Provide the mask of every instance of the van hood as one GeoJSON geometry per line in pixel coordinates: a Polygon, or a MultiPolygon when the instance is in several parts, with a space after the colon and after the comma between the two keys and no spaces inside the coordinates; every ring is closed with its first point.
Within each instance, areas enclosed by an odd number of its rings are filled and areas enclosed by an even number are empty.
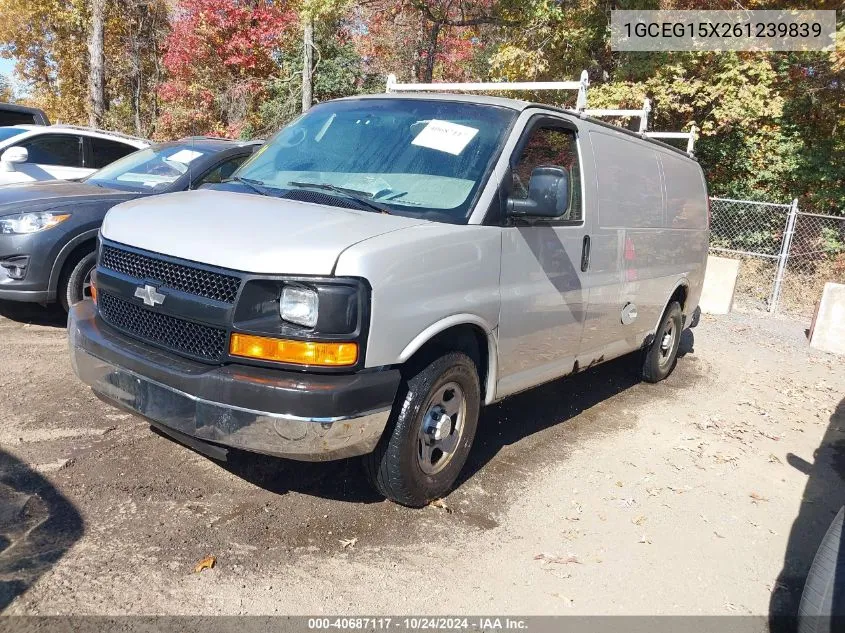
{"type": "Polygon", "coordinates": [[[331,275],[339,255],[352,245],[378,235],[426,223],[424,220],[241,193],[200,189],[193,191],[168,194],[127,202],[113,207],[106,216],[101,231],[105,239],[161,254],[239,271],[262,274],[331,275]]]}

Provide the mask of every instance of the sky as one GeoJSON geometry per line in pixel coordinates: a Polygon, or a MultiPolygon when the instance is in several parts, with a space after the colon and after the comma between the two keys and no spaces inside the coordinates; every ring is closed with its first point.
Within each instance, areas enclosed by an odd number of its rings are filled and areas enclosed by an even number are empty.
{"type": "Polygon", "coordinates": [[[10,59],[0,58],[0,74],[5,75],[11,82],[15,89],[17,96],[21,97],[21,88],[14,74],[15,59],[10,59]]]}

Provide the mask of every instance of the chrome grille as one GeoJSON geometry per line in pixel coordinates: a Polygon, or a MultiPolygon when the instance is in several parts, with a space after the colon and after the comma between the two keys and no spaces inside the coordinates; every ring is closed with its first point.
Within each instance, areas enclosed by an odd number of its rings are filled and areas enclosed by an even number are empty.
{"type": "Polygon", "coordinates": [[[120,331],[183,354],[209,361],[219,361],[226,351],[227,335],[226,330],[199,324],[149,310],[106,293],[98,293],[97,303],[101,317],[108,323],[120,331]]]}
{"type": "Polygon", "coordinates": [[[206,270],[182,264],[178,264],[138,253],[104,245],[100,257],[100,266],[141,280],[150,280],[158,282],[170,288],[206,298],[230,304],[234,303],[240,284],[239,277],[206,270]]]}

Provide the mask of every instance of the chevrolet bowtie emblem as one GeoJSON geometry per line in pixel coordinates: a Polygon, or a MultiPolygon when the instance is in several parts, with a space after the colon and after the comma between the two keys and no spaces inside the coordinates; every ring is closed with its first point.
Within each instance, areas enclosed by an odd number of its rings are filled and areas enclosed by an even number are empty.
{"type": "Polygon", "coordinates": [[[134,294],[135,297],[141,299],[145,305],[154,307],[163,303],[166,297],[165,295],[158,292],[154,286],[146,285],[145,286],[137,288],[134,294]]]}

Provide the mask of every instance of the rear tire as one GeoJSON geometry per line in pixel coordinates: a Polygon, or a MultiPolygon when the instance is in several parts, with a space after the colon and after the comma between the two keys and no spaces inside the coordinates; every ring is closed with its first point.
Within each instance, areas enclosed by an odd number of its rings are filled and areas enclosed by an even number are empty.
{"type": "Polygon", "coordinates": [[[69,312],[69,307],[78,302],[91,297],[90,288],[91,274],[96,266],[96,252],[92,251],[68,263],[60,279],[57,295],[60,303],[65,312],[69,312]]]}
{"type": "Polygon", "coordinates": [[[421,366],[401,383],[387,429],[374,452],[364,457],[364,466],[371,483],[381,494],[395,502],[410,507],[421,507],[446,494],[455,482],[467,459],[476,431],[481,400],[479,380],[476,366],[468,356],[459,352],[450,352],[421,366]]]}
{"type": "Polygon", "coordinates": [[[642,379],[648,382],[655,383],[665,379],[673,370],[677,362],[677,354],[680,343],[683,321],[681,308],[678,302],[673,301],[667,307],[659,327],[651,344],[645,351],[641,375],[642,379]]]}

